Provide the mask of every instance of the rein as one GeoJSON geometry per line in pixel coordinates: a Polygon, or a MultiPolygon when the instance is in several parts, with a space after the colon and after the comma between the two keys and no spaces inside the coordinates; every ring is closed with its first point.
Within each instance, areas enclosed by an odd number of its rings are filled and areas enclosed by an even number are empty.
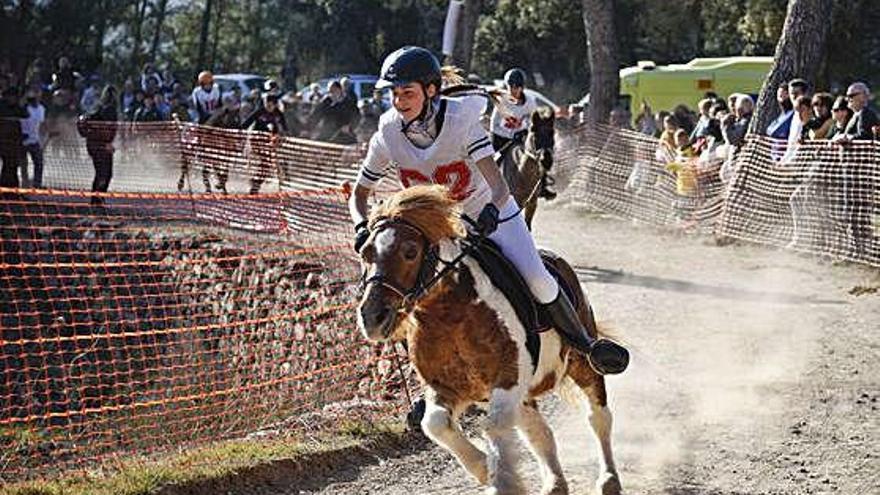
{"type": "MultiPolygon", "coordinates": [[[[422,239],[425,253],[415,284],[410,289],[403,289],[388,281],[385,275],[378,272],[367,278],[365,270],[361,284],[364,289],[372,283],[388,289],[402,298],[396,310],[408,312],[441,280],[452,271],[458,270],[463,259],[473,253],[486,237],[478,234],[465,239],[460,242],[461,252],[451,260],[447,261],[440,258],[437,245],[429,245],[426,235],[416,226],[402,219],[396,218],[381,219],[374,227],[372,231],[377,232],[385,228],[395,225],[403,226],[418,233],[422,239]],[[436,269],[439,264],[444,266],[439,270],[436,269]]],[[[499,220],[499,224],[506,222],[517,216],[522,211],[521,207],[517,212],[505,218],[499,220]]],[[[476,222],[466,215],[462,215],[462,219],[471,225],[476,227],[476,222]]]]}

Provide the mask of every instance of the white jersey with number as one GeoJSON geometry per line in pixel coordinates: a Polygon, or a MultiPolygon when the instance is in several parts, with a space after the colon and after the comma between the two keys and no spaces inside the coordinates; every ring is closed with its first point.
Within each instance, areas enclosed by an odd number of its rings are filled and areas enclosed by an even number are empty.
{"type": "Polygon", "coordinates": [[[199,115],[201,123],[207,119],[216,109],[220,107],[221,101],[221,93],[218,85],[214,84],[210,91],[205,91],[203,87],[197,86],[192,93],[192,98],[194,106],[199,115]]]}
{"type": "Polygon", "coordinates": [[[536,100],[524,92],[523,96],[525,100],[521,105],[505,98],[502,104],[504,109],[495,108],[492,113],[490,126],[492,133],[508,139],[513,138],[516,133],[520,131],[527,130],[530,122],[531,115],[538,107],[536,100]]]}
{"type": "Polygon", "coordinates": [[[476,165],[477,160],[493,156],[494,150],[485,130],[480,123],[480,117],[485,106],[485,100],[481,97],[444,98],[441,105],[445,106],[442,126],[439,134],[431,146],[420,150],[402,132],[404,122],[400,114],[393,108],[381,116],[378,130],[371,139],[367,155],[361,166],[357,183],[372,190],[382,178],[396,175],[404,188],[419,184],[439,184],[447,187],[454,198],[460,201],[463,212],[476,219],[482,209],[492,198],[491,189],[476,165]]]}

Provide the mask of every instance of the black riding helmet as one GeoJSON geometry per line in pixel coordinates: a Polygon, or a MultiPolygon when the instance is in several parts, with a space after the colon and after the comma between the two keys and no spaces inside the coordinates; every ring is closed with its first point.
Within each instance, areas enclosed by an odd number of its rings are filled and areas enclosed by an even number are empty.
{"type": "Polygon", "coordinates": [[[526,77],[524,71],[518,68],[512,68],[505,73],[504,79],[505,83],[508,88],[513,87],[525,87],[526,77]]]}
{"type": "Polygon", "coordinates": [[[442,83],[441,67],[437,58],[427,49],[414,46],[405,46],[389,54],[384,61],[380,73],[380,78],[375,87],[380,89],[397,87],[414,82],[420,82],[424,88],[433,83],[439,92],[442,83]]]}

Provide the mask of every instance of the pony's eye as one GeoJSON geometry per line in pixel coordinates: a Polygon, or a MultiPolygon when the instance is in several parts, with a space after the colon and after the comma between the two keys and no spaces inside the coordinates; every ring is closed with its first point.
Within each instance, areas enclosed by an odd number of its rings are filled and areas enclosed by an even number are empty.
{"type": "Polygon", "coordinates": [[[415,260],[418,256],[418,249],[415,243],[407,242],[402,247],[402,254],[405,260],[410,261],[415,260]]]}

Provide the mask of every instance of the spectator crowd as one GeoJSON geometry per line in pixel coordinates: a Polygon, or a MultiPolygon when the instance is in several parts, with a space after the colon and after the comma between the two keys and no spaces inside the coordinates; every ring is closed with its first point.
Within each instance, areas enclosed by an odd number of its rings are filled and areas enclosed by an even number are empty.
{"type": "MultiPolygon", "coordinates": [[[[826,217],[824,225],[816,225],[815,217],[836,215],[845,224],[851,240],[851,254],[861,256],[868,252],[874,242],[872,222],[876,201],[874,175],[862,165],[855,163],[836,169],[815,155],[815,147],[804,144],[824,142],[829,148],[845,153],[853,142],[880,139],[880,117],[870,104],[871,90],[863,81],[850,84],[844,94],[836,95],[822,91],[814,92],[810,83],[802,79],[794,79],[776,88],[778,114],[767,126],[765,133],[770,139],[770,157],[777,170],[797,178],[789,202],[793,231],[789,248],[799,248],[827,236],[830,220],[826,217]]],[[[736,157],[745,142],[755,108],[755,100],[748,94],[731,94],[726,99],[708,92],[692,113],[685,105],[653,114],[646,103],[631,124],[628,113],[619,109],[613,110],[608,120],[613,126],[632,130],[656,137],[659,143],[655,155],[656,160],[675,176],[677,197],[673,209],[685,228],[696,223],[693,216],[703,190],[711,189],[713,184],[732,185],[740,165],[736,157]]],[[[636,162],[625,187],[638,194],[644,190],[645,176],[653,173],[644,163],[636,162]]]]}
{"type": "MultiPolygon", "coordinates": [[[[35,59],[22,79],[4,63],[0,63],[0,156],[3,162],[0,187],[43,187],[43,154],[50,137],[60,132],[57,127],[77,123],[76,128],[84,140],[95,169],[94,191],[107,192],[113,168],[113,139],[129,127],[120,123],[134,124],[166,121],[189,122],[220,128],[261,131],[279,135],[308,138],[340,144],[352,144],[366,139],[377,128],[379,117],[390,105],[379,91],[359,103],[352,81],[345,78],[331,80],[324,88],[314,84],[302,91],[283,92],[277,81],[269,78],[262,88],[254,88],[244,95],[237,84],[224,93],[209,71],[202,71],[192,84],[180,79],[169,67],[161,71],[152,63],[145,63],[139,74],[127,77],[117,86],[95,74],[83,74],[65,57],[60,57],[54,65],[41,58],[35,59]]],[[[219,180],[218,189],[225,192],[225,180],[219,180]]]]}

